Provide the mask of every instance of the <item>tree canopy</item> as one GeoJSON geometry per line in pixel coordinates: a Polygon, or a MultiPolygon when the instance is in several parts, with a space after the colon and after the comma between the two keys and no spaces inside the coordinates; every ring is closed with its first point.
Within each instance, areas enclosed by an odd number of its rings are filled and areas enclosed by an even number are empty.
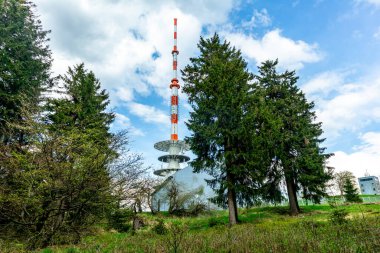
{"type": "Polygon", "coordinates": [[[51,53],[47,44],[49,31],[43,30],[41,23],[35,16],[33,12],[34,4],[28,1],[8,0],[1,0],[0,3],[0,112],[0,141],[5,144],[16,141],[22,143],[26,141],[22,130],[22,110],[28,110],[35,113],[38,107],[42,92],[51,84],[52,80],[50,76],[51,58],[51,53]]]}
{"type": "Polygon", "coordinates": [[[331,179],[331,172],[325,168],[325,160],[331,155],[324,153],[325,149],[319,145],[325,140],[320,137],[322,133],[321,123],[317,122],[313,102],[308,102],[304,95],[296,85],[298,78],[293,71],[277,72],[278,61],[266,61],[259,66],[258,74],[254,75],[247,70],[247,64],[243,59],[239,50],[232,47],[227,41],[222,42],[217,34],[209,39],[201,38],[198,47],[200,51],[200,57],[190,59],[191,63],[183,69],[184,91],[188,96],[193,110],[187,125],[192,132],[191,136],[186,138],[197,158],[191,162],[195,172],[204,170],[215,178],[209,182],[217,193],[216,202],[222,205],[228,205],[230,213],[230,224],[237,222],[237,202],[241,205],[250,205],[259,201],[268,201],[279,202],[284,198],[280,185],[285,182],[291,213],[295,215],[299,212],[297,194],[316,203],[325,195],[326,182],[331,179]]]}
{"type": "MultiPolygon", "coordinates": [[[[326,182],[332,178],[332,172],[327,169],[325,165],[325,161],[331,154],[324,153],[325,149],[319,145],[325,140],[321,136],[322,132],[321,123],[316,121],[317,119],[315,114],[313,102],[308,102],[304,94],[296,85],[298,78],[293,71],[286,71],[282,73],[277,73],[277,68],[278,60],[274,61],[266,61],[259,66],[259,72],[255,77],[258,83],[257,87],[257,91],[260,95],[264,105],[269,113],[268,115],[270,127],[260,129],[265,135],[268,140],[262,149],[267,149],[271,153],[271,157],[273,161],[270,172],[268,176],[281,177],[285,179],[289,202],[292,214],[297,214],[299,210],[297,199],[297,194],[302,195],[303,198],[311,200],[318,203],[322,197],[326,195],[326,182]]],[[[279,182],[277,179],[273,182],[279,182]]]]}
{"type": "Polygon", "coordinates": [[[254,76],[247,69],[247,63],[243,60],[240,51],[230,46],[228,42],[222,42],[217,34],[209,39],[201,38],[198,47],[200,51],[200,57],[190,59],[191,63],[182,71],[184,83],[183,91],[187,94],[193,110],[190,114],[190,118],[187,126],[192,131],[192,135],[186,139],[197,157],[191,163],[195,172],[205,170],[216,179],[209,182],[219,195],[214,201],[222,205],[228,205],[230,213],[230,224],[235,224],[237,220],[237,199],[243,204],[246,200],[250,200],[252,196],[244,198],[247,185],[252,185],[255,178],[250,178],[247,167],[251,167],[253,153],[251,140],[249,136],[252,132],[252,127],[248,124],[249,120],[247,113],[249,102],[248,94],[251,88],[250,83],[254,76]]]}

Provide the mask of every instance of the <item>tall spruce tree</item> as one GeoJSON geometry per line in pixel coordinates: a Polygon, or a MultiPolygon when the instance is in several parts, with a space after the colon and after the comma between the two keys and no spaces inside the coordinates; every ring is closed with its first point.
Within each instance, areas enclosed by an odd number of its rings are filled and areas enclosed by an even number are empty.
{"type": "Polygon", "coordinates": [[[22,146],[26,141],[25,131],[22,130],[23,110],[27,110],[30,113],[35,113],[38,108],[41,93],[51,82],[50,76],[51,58],[51,52],[46,44],[48,31],[43,30],[40,22],[35,16],[33,12],[34,5],[30,1],[8,0],[0,0],[0,141],[4,144],[8,144],[12,142],[18,142],[22,146]]]}
{"type": "MultiPolygon", "coordinates": [[[[284,177],[286,183],[291,215],[297,215],[300,211],[297,198],[297,193],[302,193],[304,198],[318,202],[325,194],[326,182],[332,178],[331,171],[327,171],[325,167],[325,160],[332,154],[324,154],[325,148],[319,146],[325,140],[320,137],[322,133],[321,123],[316,122],[316,116],[313,110],[314,106],[314,102],[308,102],[304,95],[296,85],[298,79],[294,71],[290,72],[278,73],[276,69],[279,61],[265,61],[259,68],[259,74],[254,77],[258,83],[257,92],[260,92],[266,108],[269,110],[272,124],[267,130],[261,129],[266,136],[272,140],[267,142],[267,148],[271,154],[272,160],[271,169],[266,171],[276,178],[273,182],[274,186],[279,183],[278,177],[284,177]]],[[[274,192],[268,194],[274,194],[274,192]]]]}
{"type": "Polygon", "coordinates": [[[244,186],[256,184],[255,177],[247,172],[251,166],[253,152],[252,143],[250,137],[253,128],[247,123],[251,121],[247,115],[249,104],[250,81],[254,78],[247,70],[247,64],[243,59],[239,50],[232,47],[226,41],[222,42],[216,33],[212,38],[206,39],[201,37],[198,47],[200,51],[200,57],[190,59],[191,64],[186,66],[182,72],[184,83],[183,91],[187,94],[193,110],[190,114],[190,118],[187,125],[192,133],[186,140],[190,145],[192,150],[197,157],[191,162],[195,172],[205,171],[215,178],[209,182],[218,195],[215,201],[219,204],[228,206],[229,212],[229,224],[238,223],[237,202],[243,203],[252,198],[250,188],[244,186]]]}
{"type": "Polygon", "coordinates": [[[63,87],[65,91],[63,93],[64,97],[57,99],[49,99],[46,108],[50,112],[47,118],[52,131],[66,132],[76,130],[83,132],[91,133],[91,138],[97,142],[102,147],[107,148],[107,141],[111,138],[111,134],[109,128],[115,117],[113,113],[106,111],[109,101],[109,96],[105,90],[101,90],[100,83],[92,71],[87,71],[82,63],[73,67],[69,67],[67,73],[59,78],[63,81],[63,87]]]}

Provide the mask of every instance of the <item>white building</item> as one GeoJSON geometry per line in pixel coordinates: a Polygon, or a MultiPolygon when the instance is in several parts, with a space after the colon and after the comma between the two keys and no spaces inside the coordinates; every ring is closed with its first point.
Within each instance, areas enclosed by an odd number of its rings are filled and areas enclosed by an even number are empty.
{"type": "Polygon", "coordinates": [[[173,184],[177,187],[179,197],[188,196],[188,198],[184,204],[185,209],[192,203],[201,203],[205,205],[210,209],[215,209],[219,208],[208,199],[215,197],[216,195],[215,193],[207,183],[206,180],[213,178],[205,172],[193,173],[193,168],[190,166],[188,166],[183,169],[179,170],[167,178],[156,190],[153,194],[152,199],[152,206],[155,211],[168,211],[170,204],[170,196],[169,192],[173,184]]]}
{"type": "Polygon", "coordinates": [[[378,177],[374,176],[366,176],[364,177],[358,178],[361,194],[380,194],[380,183],[378,177]]]}

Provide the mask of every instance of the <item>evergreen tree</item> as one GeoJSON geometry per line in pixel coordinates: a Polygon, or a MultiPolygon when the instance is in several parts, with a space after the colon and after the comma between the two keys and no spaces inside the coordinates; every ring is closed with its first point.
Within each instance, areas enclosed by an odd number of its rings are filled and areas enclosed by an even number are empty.
{"type": "Polygon", "coordinates": [[[250,82],[253,76],[247,71],[247,64],[242,58],[241,53],[225,41],[221,42],[217,34],[208,40],[201,37],[198,47],[200,51],[200,57],[190,59],[191,63],[182,71],[184,83],[183,89],[186,94],[193,109],[187,126],[192,131],[192,135],[186,139],[194,153],[197,157],[191,162],[195,172],[205,171],[215,178],[209,182],[218,195],[215,201],[219,204],[228,206],[230,224],[238,223],[237,200],[242,204],[252,199],[252,187],[245,187],[254,185],[256,179],[252,176],[254,169],[247,170],[252,167],[253,155],[252,141],[249,137],[252,133],[252,127],[247,123],[251,121],[247,115],[249,100],[250,82]]]}
{"type": "Polygon", "coordinates": [[[100,83],[92,71],[88,72],[83,63],[73,67],[69,67],[67,74],[59,78],[63,81],[63,87],[65,91],[63,93],[63,98],[48,100],[47,108],[50,113],[47,118],[52,131],[66,132],[76,130],[84,132],[91,132],[91,138],[99,143],[100,146],[107,145],[107,140],[112,136],[109,132],[109,127],[115,118],[114,114],[106,111],[106,109],[109,104],[109,96],[105,90],[101,90],[100,83]]]}
{"type": "Polygon", "coordinates": [[[122,134],[116,135],[109,133],[109,126],[114,117],[112,113],[106,112],[106,106],[109,102],[107,93],[100,89],[100,84],[92,72],[85,71],[83,63],[69,70],[67,75],[62,78],[66,88],[67,92],[63,98],[51,99],[47,102],[48,113],[46,117],[47,124],[42,124],[41,120],[28,119],[31,140],[29,148],[21,151],[10,151],[11,145],[7,145],[5,152],[0,154],[0,168],[6,168],[6,173],[1,174],[0,188],[3,194],[0,200],[0,223],[6,224],[10,236],[29,238],[28,244],[30,248],[47,246],[53,241],[60,243],[72,243],[78,241],[83,231],[88,230],[88,226],[102,218],[115,201],[112,195],[113,189],[113,184],[111,172],[111,165],[117,157],[121,147],[126,143],[126,137],[122,134]]]}
{"type": "Polygon", "coordinates": [[[359,195],[358,190],[354,185],[351,179],[350,178],[346,178],[344,181],[343,189],[345,198],[346,198],[346,202],[362,202],[362,200],[359,195]]]}
{"type": "Polygon", "coordinates": [[[51,82],[50,74],[51,60],[51,52],[46,44],[48,31],[43,30],[40,22],[33,13],[34,6],[30,1],[8,0],[0,0],[0,141],[5,144],[18,141],[21,146],[27,141],[24,131],[22,129],[23,109],[33,114],[37,111],[41,93],[51,82]]]}
{"type": "Polygon", "coordinates": [[[344,194],[344,186],[347,179],[351,180],[351,182],[354,182],[355,178],[354,174],[352,172],[348,171],[342,171],[334,174],[334,178],[336,186],[336,187],[339,191],[341,196],[345,195],[344,194]]]}
{"type": "MultiPolygon", "coordinates": [[[[299,213],[299,209],[297,197],[297,192],[302,192],[304,198],[318,202],[325,194],[326,182],[331,179],[331,172],[325,169],[325,160],[331,155],[323,153],[325,149],[319,146],[325,140],[320,138],[321,133],[322,135],[321,123],[315,122],[316,118],[315,112],[313,111],[314,103],[306,100],[305,96],[296,85],[298,79],[294,71],[290,72],[278,73],[276,69],[278,61],[275,61],[265,61],[259,68],[259,74],[255,76],[258,83],[257,93],[259,93],[266,108],[270,112],[268,115],[270,124],[267,129],[260,128],[268,139],[265,147],[271,154],[272,160],[271,169],[266,170],[272,175],[267,175],[268,178],[274,178],[274,180],[268,182],[275,186],[279,183],[279,178],[283,176],[285,178],[291,214],[295,215],[299,213]]],[[[273,192],[268,195],[273,198],[272,194],[278,194],[278,192],[273,192]]]]}

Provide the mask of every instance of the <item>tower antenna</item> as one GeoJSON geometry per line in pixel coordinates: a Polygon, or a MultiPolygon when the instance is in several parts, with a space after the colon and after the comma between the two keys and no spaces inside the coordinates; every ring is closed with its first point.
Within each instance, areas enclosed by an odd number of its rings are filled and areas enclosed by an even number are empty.
{"type": "Polygon", "coordinates": [[[178,91],[180,87],[179,84],[177,77],[177,57],[179,53],[178,49],[177,48],[177,20],[178,19],[174,18],[174,43],[172,52],[173,60],[173,77],[171,81],[170,88],[172,92],[171,93],[171,140],[178,140],[178,91]]]}
{"type": "Polygon", "coordinates": [[[178,91],[180,87],[177,74],[178,58],[179,52],[177,46],[177,18],[174,18],[174,43],[172,51],[173,61],[172,67],[173,69],[173,76],[171,80],[170,86],[171,92],[171,101],[170,105],[171,109],[171,115],[170,119],[171,123],[171,131],[170,140],[163,141],[159,142],[154,145],[155,149],[165,152],[170,153],[159,157],[158,160],[162,162],[168,163],[167,168],[162,168],[158,170],[154,171],[154,174],[165,177],[169,176],[181,169],[179,164],[190,160],[189,156],[183,155],[183,152],[189,150],[189,145],[185,143],[185,141],[178,139],[178,97],[178,91]]]}

